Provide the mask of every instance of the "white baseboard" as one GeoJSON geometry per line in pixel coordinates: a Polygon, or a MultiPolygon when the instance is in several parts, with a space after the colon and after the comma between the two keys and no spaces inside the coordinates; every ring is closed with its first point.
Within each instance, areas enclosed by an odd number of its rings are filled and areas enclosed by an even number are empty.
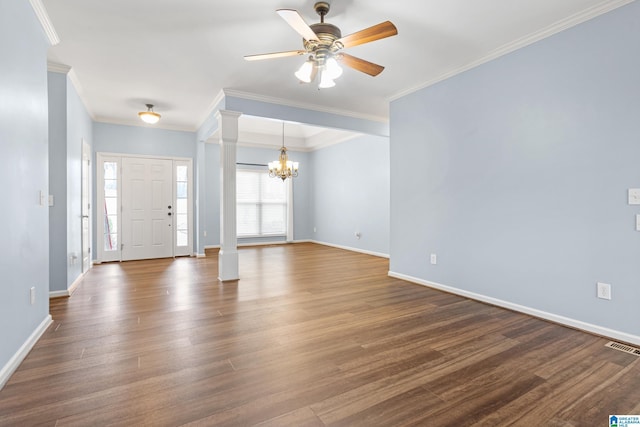
{"type": "Polygon", "coordinates": [[[39,339],[53,321],[51,315],[47,315],[41,323],[33,332],[14,355],[0,371],[0,390],[1,390],[39,339]]]}
{"type": "Polygon", "coordinates": [[[447,292],[514,311],[519,312],[566,326],[616,340],[636,345],[640,345],[640,336],[638,336],[615,330],[573,319],[525,306],[467,291],[441,284],[424,280],[399,273],[389,271],[388,276],[447,292]]]}
{"type": "MultiPolygon", "coordinates": [[[[310,239],[300,239],[302,240],[286,241],[264,242],[257,242],[243,243],[236,245],[239,247],[265,246],[270,245],[280,245],[304,243],[312,243],[341,249],[365,254],[388,259],[390,255],[357,248],[350,247],[323,242],[310,239]]],[[[219,249],[221,245],[209,245],[205,246],[205,250],[210,249],[219,249]]],[[[205,254],[197,254],[198,257],[205,257],[205,254]]]]}
{"type": "Polygon", "coordinates": [[[389,254],[387,254],[356,248],[340,245],[320,241],[312,240],[310,242],[317,244],[336,248],[365,254],[383,258],[389,258],[389,254]]]}
{"type": "Polygon", "coordinates": [[[77,277],[67,290],[55,291],[49,291],[49,299],[55,298],[70,297],[75,291],[84,277],[86,273],[82,273],[77,277]]]}
{"type": "Polygon", "coordinates": [[[70,297],[71,294],[69,290],[62,290],[60,291],[50,291],[49,294],[49,299],[61,298],[66,297],[70,297]]]}

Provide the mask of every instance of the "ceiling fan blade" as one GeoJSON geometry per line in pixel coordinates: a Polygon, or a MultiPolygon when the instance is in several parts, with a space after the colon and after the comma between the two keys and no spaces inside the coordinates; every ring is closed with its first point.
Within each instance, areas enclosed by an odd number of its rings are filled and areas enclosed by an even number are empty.
{"type": "Polygon", "coordinates": [[[280,9],[276,11],[296,32],[298,32],[306,41],[318,41],[317,35],[315,33],[304,20],[300,14],[296,10],[290,9],[280,9]]]}
{"type": "Polygon", "coordinates": [[[336,41],[336,43],[341,43],[346,48],[355,46],[385,38],[399,34],[394,24],[389,21],[386,21],[381,23],[357,32],[346,36],[336,41]]]}
{"type": "Polygon", "coordinates": [[[289,51],[269,53],[264,54],[248,55],[244,56],[244,60],[251,61],[269,59],[286,57],[302,55],[308,53],[304,50],[295,50],[293,51],[289,51]]]}
{"type": "Polygon", "coordinates": [[[367,74],[374,77],[380,74],[384,69],[384,67],[380,65],[349,55],[345,53],[340,53],[336,58],[341,61],[346,65],[356,70],[367,74]]]}

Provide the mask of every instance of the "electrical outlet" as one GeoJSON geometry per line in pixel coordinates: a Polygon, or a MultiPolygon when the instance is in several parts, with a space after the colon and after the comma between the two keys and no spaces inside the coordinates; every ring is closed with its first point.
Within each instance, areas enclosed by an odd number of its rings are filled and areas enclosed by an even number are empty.
{"type": "Polygon", "coordinates": [[[35,287],[31,287],[30,290],[30,304],[33,305],[35,304],[36,293],[36,289],[35,287]]]}
{"type": "Polygon", "coordinates": [[[313,227],[313,232],[316,233],[317,231],[316,227],[313,227]]]}
{"type": "Polygon", "coordinates": [[[598,282],[597,285],[597,297],[601,299],[611,300],[611,286],[610,284],[598,282]]]}
{"type": "Polygon", "coordinates": [[[205,231],[207,230],[203,231],[203,236],[206,237],[207,237],[207,231],[205,231]]]}
{"type": "Polygon", "coordinates": [[[437,255],[435,254],[431,254],[430,257],[430,262],[432,265],[436,265],[437,263],[437,255]]]}

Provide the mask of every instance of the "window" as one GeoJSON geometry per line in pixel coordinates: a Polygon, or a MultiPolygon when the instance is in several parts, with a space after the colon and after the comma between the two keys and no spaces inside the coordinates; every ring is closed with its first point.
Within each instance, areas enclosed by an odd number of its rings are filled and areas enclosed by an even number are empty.
{"type": "Polygon", "coordinates": [[[104,251],[118,251],[118,209],[119,205],[118,198],[118,166],[117,162],[106,161],[103,163],[104,171],[104,251]]]}
{"type": "Polygon", "coordinates": [[[189,200],[188,193],[188,167],[185,165],[177,165],[176,168],[176,247],[183,247],[188,246],[189,242],[188,235],[189,231],[188,210],[188,204],[189,200]]]}
{"type": "Polygon", "coordinates": [[[270,178],[264,170],[255,170],[239,169],[237,173],[237,237],[282,236],[287,235],[287,193],[288,183],[278,179],[270,178]]]}

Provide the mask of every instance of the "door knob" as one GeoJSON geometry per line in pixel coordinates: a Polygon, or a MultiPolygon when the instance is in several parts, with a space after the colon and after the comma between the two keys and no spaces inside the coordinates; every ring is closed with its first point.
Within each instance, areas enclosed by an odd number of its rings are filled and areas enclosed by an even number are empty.
{"type": "Polygon", "coordinates": [[[168,207],[168,209],[171,209],[172,208],[170,204],[168,207]]]}
{"type": "Polygon", "coordinates": [[[169,211],[168,216],[171,216],[173,214],[170,212],[169,211]]]}

